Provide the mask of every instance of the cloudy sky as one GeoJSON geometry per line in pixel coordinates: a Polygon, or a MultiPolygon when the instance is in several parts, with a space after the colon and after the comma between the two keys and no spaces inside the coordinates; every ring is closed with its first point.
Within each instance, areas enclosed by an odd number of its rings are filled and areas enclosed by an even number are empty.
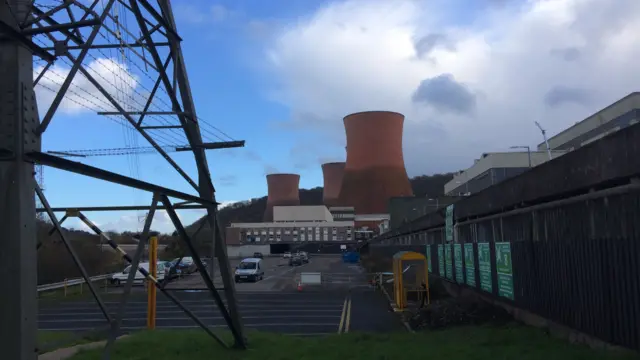
{"type": "MultiPolygon", "coordinates": [[[[197,1],[175,0],[173,4],[198,114],[234,138],[247,140],[247,148],[213,152],[208,155],[219,201],[234,201],[263,196],[266,192],[264,173],[280,171],[301,173],[301,187],[321,186],[320,162],[344,159],[345,139],[342,118],[349,113],[368,110],[389,110],[405,113],[404,146],[406,167],[410,176],[460,170],[468,166],[484,151],[508,151],[509,146],[536,145],[543,140],[533,121],[539,121],[551,136],[637,89],[640,75],[633,64],[640,56],[640,2],[632,0],[369,0],[326,1],[260,0],[197,1]]],[[[127,140],[118,128],[108,129],[107,121],[67,101],[54,119],[44,144],[46,150],[113,148],[139,141],[140,146],[147,146],[142,139],[127,140]]],[[[107,205],[147,204],[150,195],[46,169],[44,174],[47,193],[53,206],[107,205]]],[[[131,157],[86,158],[82,162],[189,192],[189,188],[161,157],[154,155],[131,157]]],[[[139,227],[138,214],[91,214],[103,227],[123,230],[139,227]]],[[[97,54],[93,67],[119,69],[121,65],[117,59],[97,54]]],[[[125,65],[123,78],[144,79],[145,73],[125,65]]],[[[194,175],[195,168],[187,155],[177,155],[176,160],[194,175]]],[[[173,229],[163,214],[158,216],[157,229],[165,232],[173,229]]],[[[186,223],[198,217],[198,211],[182,213],[186,223]]],[[[43,104],[50,100],[41,88],[37,98],[43,104]]],[[[89,83],[78,85],[94,92],[89,83]]],[[[58,72],[69,71],[61,63],[58,72]]]]}

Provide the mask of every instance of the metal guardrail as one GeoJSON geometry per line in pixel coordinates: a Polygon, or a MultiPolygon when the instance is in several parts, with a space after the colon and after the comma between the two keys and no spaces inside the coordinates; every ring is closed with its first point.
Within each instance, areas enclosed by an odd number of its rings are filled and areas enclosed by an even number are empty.
{"type": "MultiPolygon", "coordinates": [[[[78,278],[74,279],[66,279],[61,282],[48,284],[38,285],[38,292],[40,292],[59,289],[71,286],[80,285],[86,283],[85,278],[78,278]]],[[[94,281],[98,281],[107,279],[113,275],[111,274],[101,275],[95,276],[90,278],[92,282],[94,281]]]]}

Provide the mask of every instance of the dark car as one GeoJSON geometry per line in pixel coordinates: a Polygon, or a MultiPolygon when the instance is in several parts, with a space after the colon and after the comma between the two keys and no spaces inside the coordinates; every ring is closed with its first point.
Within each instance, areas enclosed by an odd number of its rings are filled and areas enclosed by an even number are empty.
{"type": "Polygon", "coordinates": [[[296,254],[297,255],[293,255],[289,260],[289,266],[299,266],[303,264],[304,262],[303,258],[300,255],[296,254]]]}
{"type": "Polygon", "coordinates": [[[263,254],[260,252],[254,252],[253,257],[253,258],[257,258],[261,259],[263,258],[263,254]]]}

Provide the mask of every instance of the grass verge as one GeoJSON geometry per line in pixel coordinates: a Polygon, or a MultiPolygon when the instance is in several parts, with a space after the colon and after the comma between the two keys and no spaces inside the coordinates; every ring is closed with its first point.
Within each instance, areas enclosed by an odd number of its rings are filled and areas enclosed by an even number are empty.
{"type": "Polygon", "coordinates": [[[58,331],[54,331],[38,330],[38,352],[40,354],[56,350],[57,349],[98,341],[104,339],[100,336],[95,334],[79,334],[70,332],[58,331]]]}
{"type": "MultiPolygon", "coordinates": [[[[352,333],[319,337],[299,337],[255,332],[249,333],[250,349],[244,351],[223,349],[203,332],[188,330],[159,330],[139,333],[117,342],[112,355],[112,360],[123,359],[131,360],[188,358],[190,360],[211,359],[250,360],[301,360],[328,359],[355,360],[359,359],[376,360],[405,359],[489,360],[508,359],[531,360],[594,360],[598,359],[623,360],[637,359],[637,354],[618,351],[595,350],[553,339],[537,329],[516,325],[500,327],[463,327],[419,333],[367,334],[352,333]]],[[[101,359],[101,350],[84,350],[70,359],[76,360],[101,359]]]]}

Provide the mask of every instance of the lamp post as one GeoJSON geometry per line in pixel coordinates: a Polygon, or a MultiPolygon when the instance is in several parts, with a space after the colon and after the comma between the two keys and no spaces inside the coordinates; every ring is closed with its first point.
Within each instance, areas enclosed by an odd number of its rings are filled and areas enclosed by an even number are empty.
{"type": "Polygon", "coordinates": [[[529,168],[533,167],[532,166],[531,159],[531,153],[530,146],[512,146],[509,148],[514,149],[527,149],[528,156],[528,160],[529,168]]]}

